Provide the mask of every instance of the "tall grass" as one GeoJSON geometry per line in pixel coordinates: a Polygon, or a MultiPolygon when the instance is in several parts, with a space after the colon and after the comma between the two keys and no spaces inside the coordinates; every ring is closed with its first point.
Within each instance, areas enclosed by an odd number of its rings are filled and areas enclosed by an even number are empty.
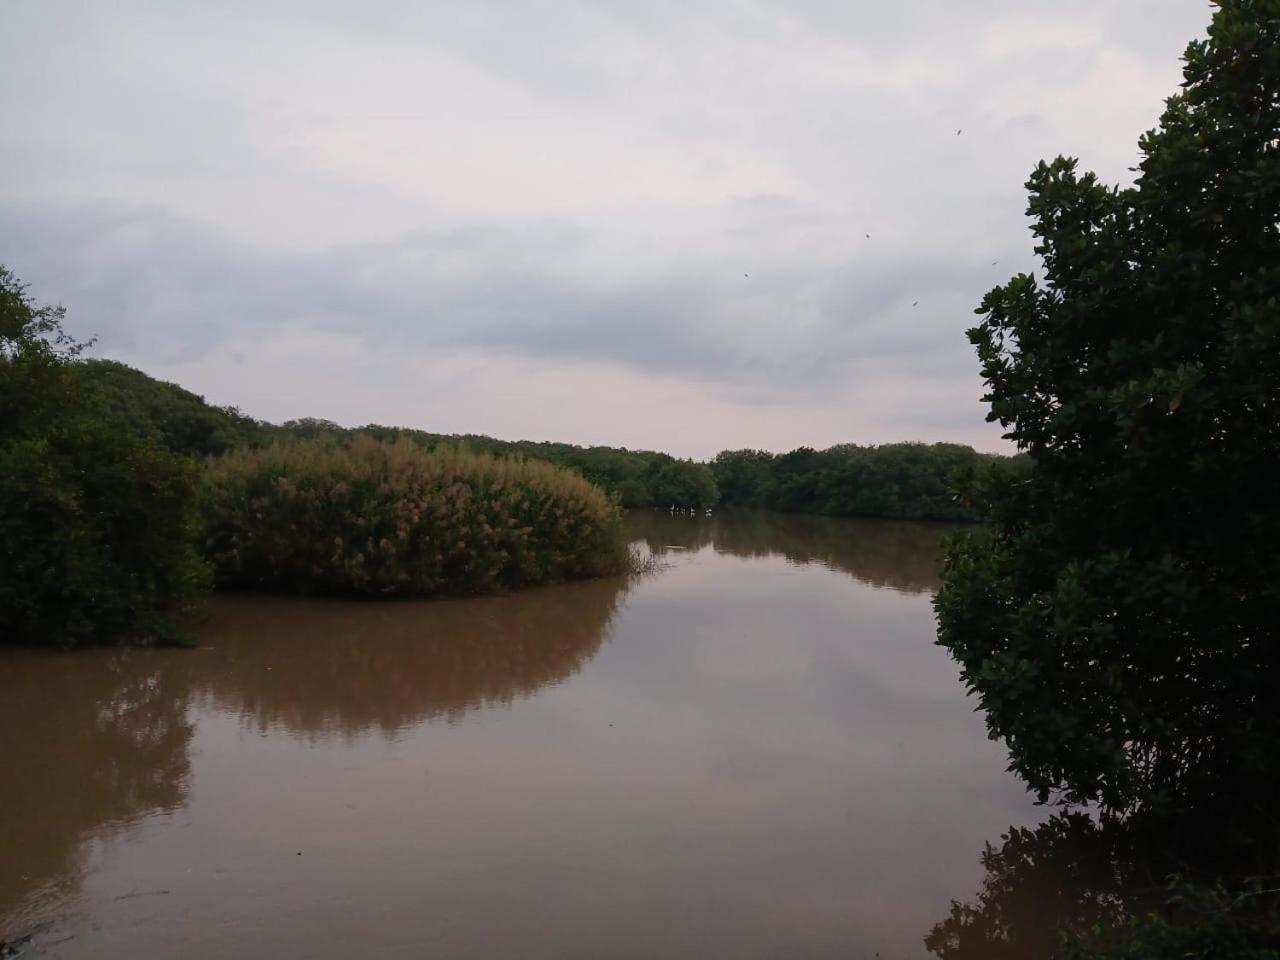
{"type": "Polygon", "coordinates": [[[202,497],[208,554],[221,585],[352,596],[417,596],[478,594],[624,572],[629,560],[618,507],[600,490],[577,475],[543,462],[504,459],[449,449],[425,451],[407,439],[388,444],[358,435],[345,445],[322,439],[234,451],[209,465],[202,497]]]}

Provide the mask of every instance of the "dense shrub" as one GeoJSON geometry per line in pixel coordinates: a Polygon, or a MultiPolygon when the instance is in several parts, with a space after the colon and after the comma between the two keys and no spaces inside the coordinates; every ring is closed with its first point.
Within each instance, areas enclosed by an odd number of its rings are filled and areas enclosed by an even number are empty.
{"type": "Polygon", "coordinates": [[[192,462],[163,450],[150,433],[101,409],[80,376],[79,347],[61,332],[62,310],[35,305],[12,275],[0,267],[0,641],[64,645],[101,641],[166,639],[173,634],[173,619],[202,595],[208,572],[196,552],[196,469],[192,462]]]}
{"type": "Polygon", "coordinates": [[[604,493],[580,477],[544,463],[495,458],[450,449],[427,451],[405,438],[389,444],[358,435],[345,444],[324,438],[236,451],[209,465],[203,497],[208,551],[220,582],[236,586],[357,596],[473,594],[622,572],[627,557],[618,508],[604,493]]]}

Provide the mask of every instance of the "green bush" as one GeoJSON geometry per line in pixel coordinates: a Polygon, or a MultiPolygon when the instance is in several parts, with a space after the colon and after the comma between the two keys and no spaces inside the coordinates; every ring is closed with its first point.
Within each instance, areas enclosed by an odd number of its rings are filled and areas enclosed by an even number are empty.
{"type": "Polygon", "coordinates": [[[36,306],[12,274],[0,267],[0,642],[66,645],[117,640],[147,641],[172,637],[174,617],[190,607],[204,592],[208,572],[195,550],[197,468],[188,460],[170,453],[130,422],[111,418],[100,409],[81,376],[83,365],[74,360],[81,348],[61,332],[62,309],[36,306]]]}
{"type": "Polygon", "coordinates": [[[628,560],[618,508],[604,493],[580,477],[545,463],[503,459],[448,449],[427,451],[406,438],[389,444],[358,435],[345,444],[324,438],[236,451],[212,463],[207,471],[203,500],[208,553],[221,583],[241,587],[355,596],[476,594],[622,572],[628,560]]]}

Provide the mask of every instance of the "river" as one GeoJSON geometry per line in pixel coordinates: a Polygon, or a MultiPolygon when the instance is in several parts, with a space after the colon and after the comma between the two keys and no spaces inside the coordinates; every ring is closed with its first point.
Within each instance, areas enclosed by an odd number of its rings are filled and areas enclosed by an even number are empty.
{"type": "Polygon", "coordinates": [[[424,602],[358,603],[243,596],[217,597],[194,650],[105,649],[65,653],[0,649],[0,941],[32,933],[31,957],[219,960],[276,957],[608,958],[925,957],[924,935],[982,883],[982,844],[1040,816],[958,682],[957,667],[934,642],[930,596],[937,587],[940,526],[752,514],[692,518],[640,513],[627,518],[634,534],[662,557],[662,569],[633,581],[593,581],[494,598],[424,602]]]}

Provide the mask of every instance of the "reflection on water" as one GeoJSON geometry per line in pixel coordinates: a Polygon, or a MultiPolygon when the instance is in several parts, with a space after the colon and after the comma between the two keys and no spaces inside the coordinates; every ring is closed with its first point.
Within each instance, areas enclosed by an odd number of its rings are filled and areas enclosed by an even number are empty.
{"type": "Polygon", "coordinates": [[[597,581],[486,599],[430,603],[352,604],[255,597],[219,597],[193,651],[0,652],[0,766],[13,788],[0,789],[0,940],[35,930],[39,955],[51,957],[440,955],[453,957],[924,956],[923,937],[953,897],[978,885],[972,851],[1011,822],[1027,822],[1034,813],[933,640],[928,592],[936,586],[939,527],[745,514],[692,519],[643,514],[631,517],[635,534],[672,561],[665,571],[636,583],[597,581]]]}
{"type": "Polygon", "coordinates": [[[934,926],[926,940],[927,948],[941,960],[1049,960],[1058,954],[1061,930],[1090,931],[1097,927],[1109,928],[1142,909],[1146,896],[1156,889],[1153,877],[1139,873],[1139,862],[1128,849],[1126,833],[1113,823],[1103,830],[1083,813],[1056,815],[1035,828],[1011,828],[998,847],[988,845],[981,859],[985,874],[976,896],[969,902],[954,901],[947,918],[934,926]]]}
{"type": "Polygon", "coordinates": [[[462,712],[488,704],[507,703],[571,676],[598,651],[625,589],[622,580],[604,580],[518,593],[509,597],[431,602],[320,602],[280,598],[232,597],[219,600],[207,629],[202,634],[196,685],[209,693],[220,708],[241,715],[262,728],[278,725],[297,733],[360,733],[375,728],[389,733],[432,717],[457,718],[462,712]]]}
{"type": "Polygon", "coordinates": [[[0,796],[0,936],[36,926],[53,903],[74,890],[81,870],[82,842],[123,829],[146,814],[172,809],[184,803],[190,766],[188,747],[194,730],[186,712],[188,691],[183,679],[173,676],[177,661],[159,659],[143,651],[97,651],[86,657],[67,653],[49,654],[15,651],[0,658],[0,698],[5,716],[0,726],[0,769],[4,773],[0,796]]]}
{"type": "Polygon", "coordinates": [[[940,546],[942,535],[956,528],[942,524],[822,517],[751,511],[736,511],[708,517],[673,517],[660,511],[632,513],[629,517],[630,528],[658,554],[672,546],[695,550],[711,544],[716,553],[742,557],[782,556],[795,564],[819,563],[873,585],[888,587],[912,594],[935,590],[940,586],[940,546]]]}

